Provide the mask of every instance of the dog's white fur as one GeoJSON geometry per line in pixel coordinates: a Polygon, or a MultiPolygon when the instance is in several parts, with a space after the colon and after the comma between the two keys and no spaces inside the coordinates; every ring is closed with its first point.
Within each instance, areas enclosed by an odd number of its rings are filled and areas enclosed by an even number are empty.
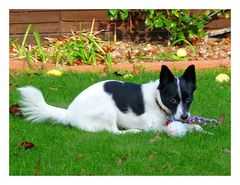
{"type": "Polygon", "coordinates": [[[103,90],[103,86],[106,81],[97,83],[89,87],[79,94],[69,106],[68,109],[64,109],[51,106],[46,103],[42,94],[39,90],[31,86],[18,88],[22,97],[21,102],[22,107],[21,110],[28,120],[35,122],[40,122],[48,120],[63,124],[69,124],[84,130],[93,132],[105,130],[115,133],[138,132],[140,129],[145,131],[154,130],[164,131],[167,118],[164,112],[160,110],[155,101],[156,97],[165,110],[169,110],[161,103],[161,99],[157,87],[159,85],[159,81],[157,80],[152,82],[142,85],[143,97],[144,99],[145,113],[139,116],[138,116],[130,110],[126,113],[121,112],[116,106],[111,96],[103,90]],[[117,127],[121,127],[128,130],[120,131],[117,127]]]}
{"type": "MultiPolygon", "coordinates": [[[[97,83],[87,88],[76,97],[67,109],[60,108],[49,105],[46,103],[42,94],[38,89],[30,86],[18,88],[22,97],[21,102],[22,107],[21,110],[28,120],[35,122],[40,122],[49,120],[66,125],[70,125],[87,131],[94,132],[105,130],[114,133],[119,134],[131,132],[135,133],[143,130],[148,131],[152,130],[166,132],[166,122],[168,118],[165,113],[171,111],[162,103],[159,92],[157,88],[159,84],[159,80],[157,80],[152,82],[142,85],[145,112],[139,116],[134,113],[130,110],[126,113],[121,112],[116,106],[115,103],[110,94],[105,92],[103,86],[106,81],[97,83]],[[156,103],[156,98],[162,108],[166,111],[161,110],[156,103]],[[118,127],[121,127],[127,130],[119,130],[118,127]]],[[[190,129],[194,130],[195,128],[190,129]]]]}

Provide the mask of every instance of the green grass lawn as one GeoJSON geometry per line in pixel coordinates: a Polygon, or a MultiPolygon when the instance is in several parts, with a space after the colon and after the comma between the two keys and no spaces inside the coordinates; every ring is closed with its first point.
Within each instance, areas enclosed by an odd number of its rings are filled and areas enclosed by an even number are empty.
{"type": "MultiPolygon", "coordinates": [[[[197,89],[191,109],[192,115],[197,115],[210,118],[218,118],[224,112],[226,116],[225,124],[216,128],[211,128],[205,127],[206,130],[214,133],[214,136],[206,135],[202,133],[189,133],[185,136],[181,138],[172,138],[164,134],[157,135],[157,133],[151,132],[144,132],[136,134],[115,135],[107,132],[91,133],[74,128],[50,123],[34,124],[24,120],[23,118],[10,115],[10,175],[33,175],[37,174],[42,175],[230,175],[230,159],[231,155],[230,136],[230,85],[215,82],[215,78],[218,73],[225,73],[230,74],[230,70],[222,69],[197,71],[197,89]],[[30,141],[36,146],[30,149],[25,149],[19,146],[24,141],[30,141]]],[[[32,85],[42,90],[46,100],[49,104],[66,108],[77,95],[84,89],[96,82],[108,79],[115,79],[133,82],[141,84],[158,78],[159,73],[146,73],[135,75],[133,79],[126,80],[121,77],[110,75],[103,77],[99,74],[81,73],[68,73],[67,75],[59,77],[51,77],[44,75],[29,75],[21,73],[11,75],[10,82],[12,86],[10,89],[10,104],[15,104],[19,99],[19,95],[16,90],[17,87],[21,87],[27,85],[32,85]]]]}

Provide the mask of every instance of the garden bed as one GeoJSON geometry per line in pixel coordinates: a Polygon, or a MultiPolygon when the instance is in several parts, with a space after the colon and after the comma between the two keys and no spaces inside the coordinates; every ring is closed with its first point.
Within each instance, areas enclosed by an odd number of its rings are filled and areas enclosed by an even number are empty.
{"type": "Polygon", "coordinates": [[[197,68],[202,69],[220,67],[230,67],[231,51],[231,41],[230,37],[214,39],[201,39],[197,40],[191,44],[186,41],[189,44],[177,45],[170,45],[166,43],[153,42],[149,43],[137,43],[120,41],[115,43],[111,42],[103,41],[99,38],[95,36],[89,36],[88,32],[79,35],[68,36],[62,39],[49,38],[42,44],[39,43],[38,46],[33,45],[29,45],[24,48],[20,48],[15,42],[10,49],[10,70],[17,71],[22,71],[30,68],[36,70],[43,69],[47,70],[55,68],[60,68],[64,70],[83,71],[97,71],[112,67],[115,71],[120,70],[133,71],[136,66],[151,71],[159,71],[161,65],[167,65],[172,69],[182,69],[191,64],[195,64],[197,68]],[[187,56],[179,57],[177,53],[179,49],[185,50],[187,56]],[[79,38],[86,38],[86,45],[83,46],[82,41],[79,43],[79,38]],[[21,52],[25,53],[24,56],[20,56],[21,52]],[[85,51],[80,49],[85,47],[85,51]],[[19,58],[23,58],[20,61],[19,58]]]}

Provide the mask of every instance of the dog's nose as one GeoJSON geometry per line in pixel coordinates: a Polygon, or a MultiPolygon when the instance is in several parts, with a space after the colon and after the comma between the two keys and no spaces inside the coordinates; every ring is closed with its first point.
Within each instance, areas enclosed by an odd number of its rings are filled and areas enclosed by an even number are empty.
{"type": "Polygon", "coordinates": [[[188,113],[183,113],[181,116],[182,121],[183,120],[186,120],[188,117],[188,113]]]}

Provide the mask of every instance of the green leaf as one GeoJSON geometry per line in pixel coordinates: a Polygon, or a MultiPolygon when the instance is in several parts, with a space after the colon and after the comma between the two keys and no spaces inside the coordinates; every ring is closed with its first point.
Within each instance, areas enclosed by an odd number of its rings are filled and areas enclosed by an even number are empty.
{"type": "Polygon", "coordinates": [[[205,31],[203,30],[199,30],[197,35],[202,38],[205,36],[205,31]]]}
{"type": "Polygon", "coordinates": [[[171,12],[175,17],[179,17],[179,11],[177,10],[172,10],[171,12]]]}
{"type": "Polygon", "coordinates": [[[26,41],[29,33],[32,28],[32,24],[29,24],[25,33],[24,36],[22,43],[21,48],[25,47],[26,41]]]}
{"type": "Polygon", "coordinates": [[[225,19],[229,19],[231,17],[229,13],[225,13],[224,15],[225,19]]]}
{"type": "Polygon", "coordinates": [[[204,13],[205,16],[209,16],[210,12],[210,10],[206,10],[204,13]]]}
{"type": "Polygon", "coordinates": [[[175,22],[171,22],[171,26],[169,27],[173,28],[176,27],[177,23],[174,21],[175,22]]]}
{"type": "Polygon", "coordinates": [[[162,20],[160,19],[158,19],[154,21],[155,28],[156,27],[162,27],[164,24],[162,20]]]}
{"type": "Polygon", "coordinates": [[[109,72],[112,73],[113,72],[112,61],[112,60],[109,54],[106,54],[106,60],[105,60],[107,65],[108,65],[109,72]]]}
{"type": "Polygon", "coordinates": [[[120,15],[120,19],[124,21],[124,19],[125,21],[128,16],[128,10],[126,9],[122,9],[124,10],[120,10],[119,15],[120,15]]]}
{"type": "Polygon", "coordinates": [[[181,11],[182,16],[183,15],[189,15],[190,14],[189,10],[183,9],[181,11]]]}
{"type": "Polygon", "coordinates": [[[108,12],[108,18],[109,16],[111,20],[116,20],[117,19],[118,11],[117,9],[110,9],[108,12]]]}
{"type": "Polygon", "coordinates": [[[189,38],[193,38],[195,34],[194,34],[193,30],[188,30],[188,36],[189,38]]]}
{"type": "Polygon", "coordinates": [[[180,39],[185,39],[185,36],[183,31],[179,31],[177,37],[180,39]]]}
{"type": "Polygon", "coordinates": [[[145,23],[146,26],[152,26],[153,24],[153,23],[150,18],[146,18],[145,23]]]}
{"type": "Polygon", "coordinates": [[[148,9],[144,11],[147,13],[147,17],[151,19],[154,17],[154,10],[152,9],[148,9]]]}
{"type": "Polygon", "coordinates": [[[42,48],[41,40],[39,32],[34,32],[35,41],[36,41],[39,48],[42,48]]]}
{"type": "Polygon", "coordinates": [[[169,28],[171,27],[171,23],[169,19],[166,19],[164,22],[168,29],[169,28]]]}
{"type": "Polygon", "coordinates": [[[183,16],[182,19],[182,21],[186,22],[184,23],[186,24],[187,22],[187,25],[190,21],[191,23],[191,17],[187,15],[188,16],[183,16]]]}
{"type": "Polygon", "coordinates": [[[168,57],[173,60],[177,60],[176,61],[180,60],[180,58],[174,54],[169,54],[168,57]]]}

